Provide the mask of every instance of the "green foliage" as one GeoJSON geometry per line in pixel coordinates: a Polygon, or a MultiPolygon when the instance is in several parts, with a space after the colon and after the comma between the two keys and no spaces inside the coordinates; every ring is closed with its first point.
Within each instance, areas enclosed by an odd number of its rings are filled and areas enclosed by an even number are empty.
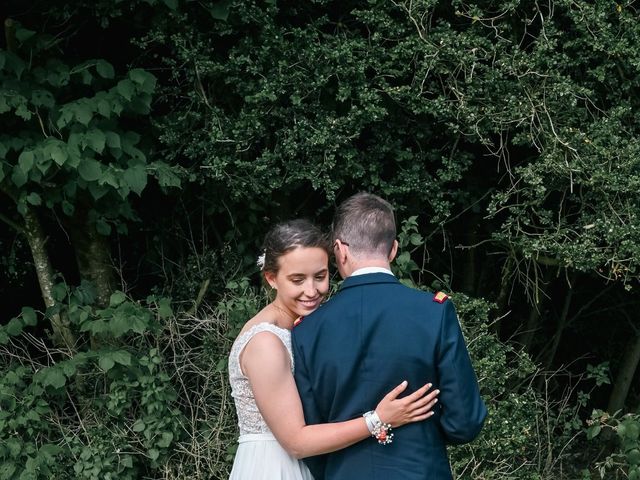
{"type": "Polygon", "coordinates": [[[618,412],[613,416],[601,410],[593,410],[590,420],[586,421],[588,425],[586,429],[587,438],[593,442],[600,440],[605,444],[610,438],[609,433],[616,432],[616,449],[603,460],[593,465],[599,471],[601,479],[609,475],[623,475],[630,480],[638,480],[640,476],[640,415],[630,413],[622,415],[618,412]]]}
{"type": "Polygon", "coordinates": [[[155,177],[163,188],[180,186],[179,172],[162,161],[152,161],[144,150],[148,150],[139,133],[129,128],[129,119],[148,115],[151,108],[151,99],[156,86],[156,78],[146,70],[132,68],[124,77],[116,78],[114,67],[104,59],[92,59],[73,64],[66,63],[54,48],[51,35],[30,32],[19,26],[16,31],[17,38],[22,40],[18,51],[0,51],[0,110],[4,127],[0,137],[0,188],[15,200],[18,212],[24,214],[28,205],[42,207],[63,213],[67,217],[73,217],[78,208],[84,211],[91,226],[104,235],[108,235],[113,225],[123,232],[127,229],[122,220],[136,218],[130,204],[132,192],[140,197],[150,177],[155,177]]]}
{"type": "Polygon", "coordinates": [[[182,433],[181,426],[185,420],[178,404],[178,397],[163,354],[156,344],[166,320],[173,315],[169,299],[149,297],[144,304],[130,300],[121,292],[114,292],[108,309],[98,309],[90,304],[96,299],[89,283],[72,290],[62,282],[55,287],[59,303],[50,312],[66,314],[75,331],[91,333],[91,343],[87,342],[72,355],[61,357],[50,351],[43,351],[45,364],[41,365],[37,356],[22,357],[25,328],[36,326],[38,320],[36,311],[26,306],[20,316],[0,328],[0,335],[5,346],[1,354],[3,360],[14,358],[22,362],[10,361],[0,375],[0,444],[1,478],[12,479],[39,478],[134,479],[147,472],[157,471],[166,463],[182,433]]]}

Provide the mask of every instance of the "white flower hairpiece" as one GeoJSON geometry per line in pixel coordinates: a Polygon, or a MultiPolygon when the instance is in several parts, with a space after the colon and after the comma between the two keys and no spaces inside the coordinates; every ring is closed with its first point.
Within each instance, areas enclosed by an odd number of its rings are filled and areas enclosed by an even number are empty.
{"type": "Polygon", "coordinates": [[[260,270],[263,270],[265,263],[266,252],[264,250],[261,254],[257,257],[256,264],[260,270]]]}

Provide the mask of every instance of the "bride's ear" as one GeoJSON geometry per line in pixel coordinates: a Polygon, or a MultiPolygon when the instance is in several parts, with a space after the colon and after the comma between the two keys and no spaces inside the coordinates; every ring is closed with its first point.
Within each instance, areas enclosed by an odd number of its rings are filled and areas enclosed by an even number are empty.
{"type": "Polygon", "coordinates": [[[274,272],[266,271],[265,270],[264,275],[265,281],[268,283],[271,288],[276,289],[276,281],[275,279],[276,275],[274,272]]]}

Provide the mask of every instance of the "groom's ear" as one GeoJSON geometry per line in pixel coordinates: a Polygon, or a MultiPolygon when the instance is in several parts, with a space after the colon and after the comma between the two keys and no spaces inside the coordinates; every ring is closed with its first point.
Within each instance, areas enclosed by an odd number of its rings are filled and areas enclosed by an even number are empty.
{"type": "Polygon", "coordinates": [[[395,259],[398,249],[399,245],[397,240],[394,240],[391,251],[388,258],[390,263],[395,259]]]}

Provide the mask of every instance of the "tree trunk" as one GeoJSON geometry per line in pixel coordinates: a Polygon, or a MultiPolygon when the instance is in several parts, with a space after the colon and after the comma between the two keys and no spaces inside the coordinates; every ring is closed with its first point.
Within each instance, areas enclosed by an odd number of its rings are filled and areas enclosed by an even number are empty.
{"type": "Polygon", "coordinates": [[[568,289],[556,330],[551,345],[546,353],[543,363],[545,369],[549,369],[554,361],[562,336],[564,330],[568,324],[568,314],[572,300],[573,292],[573,285],[575,282],[575,275],[574,275],[570,285],[568,285],[568,289]]]}
{"type": "MultiPolygon", "coordinates": [[[[509,301],[509,294],[512,283],[511,280],[515,264],[515,260],[512,254],[509,255],[504,264],[501,271],[501,277],[500,290],[496,302],[498,311],[498,315],[502,316],[506,314],[509,301]]],[[[497,335],[500,333],[501,321],[497,321],[493,323],[491,330],[497,335]]]]}
{"type": "Polygon", "coordinates": [[[624,355],[614,383],[613,390],[609,399],[607,411],[612,414],[617,411],[623,409],[629,390],[640,360],[640,333],[637,331],[635,337],[629,342],[624,355]]]}
{"type": "MultiPolygon", "coordinates": [[[[52,292],[54,284],[53,275],[53,269],[51,265],[50,260],[45,247],[47,241],[36,213],[31,207],[27,206],[27,209],[23,216],[25,222],[23,232],[30,247],[43,299],[46,307],[52,307],[55,303],[52,292]]],[[[67,321],[60,315],[56,313],[51,315],[51,322],[53,333],[53,342],[58,346],[65,346],[72,351],[75,344],[75,338],[67,321]]]]}
{"type": "Polygon", "coordinates": [[[539,286],[537,280],[535,287],[538,290],[534,292],[534,303],[531,308],[528,320],[524,331],[520,336],[520,342],[527,353],[532,354],[532,346],[534,337],[540,328],[542,310],[544,306],[544,300],[546,297],[546,289],[548,282],[549,284],[551,274],[549,269],[547,269],[539,286]]]}
{"type": "Polygon", "coordinates": [[[93,227],[86,226],[84,229],[78,229],[70,230],[75,251],[79,271],[81,278],[92,282],[96,289],[97,294],[96,301],[97,305],[102,308],[106,308],[109,304],[110,297],[113,292],[114,280],[113,267],[112,267],[109,244],[107,238],[97,233],[93,227]]]}

